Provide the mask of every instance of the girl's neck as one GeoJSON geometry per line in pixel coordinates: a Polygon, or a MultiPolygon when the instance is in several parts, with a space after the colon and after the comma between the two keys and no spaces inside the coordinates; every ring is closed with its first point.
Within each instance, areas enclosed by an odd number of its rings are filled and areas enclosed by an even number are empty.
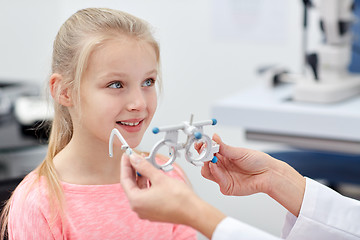
{"type": "Polygon", "coordinates": [[[62,181],[75,184],[94,185],[119,183],[120,179],[120,160],[122,153],[122,151],[118,149],[114,149],[114,157],[110,159],[108,151],[108,146],[106,143],[98,141],[87,141],[85,142],[73,135],[73,138],[65,148],[55,156],[54,161],[55,167],[59,176],[62,181]]]}

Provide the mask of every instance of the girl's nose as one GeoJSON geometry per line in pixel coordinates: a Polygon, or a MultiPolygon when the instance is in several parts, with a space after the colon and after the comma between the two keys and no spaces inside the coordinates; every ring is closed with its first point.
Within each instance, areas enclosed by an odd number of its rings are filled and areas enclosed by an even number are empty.
{"type": "Polygon", "coordinates": [[[127,107],[129,111],[141,111],[145,109],[147,104],[146,99],[142,91],[140,90],[135,90],[131,92],[130,91],[127,107]]]}

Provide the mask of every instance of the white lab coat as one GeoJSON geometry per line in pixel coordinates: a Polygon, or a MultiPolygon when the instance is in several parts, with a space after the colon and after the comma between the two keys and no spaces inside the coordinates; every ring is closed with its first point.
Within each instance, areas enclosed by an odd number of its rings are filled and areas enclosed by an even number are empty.
{"type": "Polygon", "coordinates": [[[282,238],[278,238],[256,228],[229,217],[225,218],[217,227],[213,235],[213,240],[226,240],[243,239],[250,240],[252,239],[273,240],[285,239],[290,240],[319,240],[323,239],[330,240],[340,240],[344,239],[351,240],[360,240],[360,201],[345,197],[325,186],[311,179],[306,178],[306,186],[305,193],[299,216],[296,217],[290,213],[287,214],[283,230],[282,238]]]}

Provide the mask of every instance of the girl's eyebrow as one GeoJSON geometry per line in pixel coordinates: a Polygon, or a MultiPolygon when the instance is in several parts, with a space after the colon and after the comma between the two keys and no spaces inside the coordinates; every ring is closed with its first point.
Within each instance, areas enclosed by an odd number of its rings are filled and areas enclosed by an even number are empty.
{"type": "Polygon", "coordinates": [[[116,77],[126,77],[127,75],[127,74],[120,72],[111,72],[104,74],[100,77],[103,79],[103,78],[116,77]]]}
{"type": "Polygon", "coordinates": [[[158,74],[157,73],[157,69],[154,69],[150,71],[145,74],[146,75],[158,74]]]}
{"type": "MultiPolygon", "coordinates": [[[[101,76],[101,78],[116,77],[127,77],[128,75],[128,74],[121,72],[110,72],[108,73],[107,73],[101,76]]],[[[149,71],[144,74],[146,76],[150,75],[157,74],[157,69],[154,69],[149,71]]]]}

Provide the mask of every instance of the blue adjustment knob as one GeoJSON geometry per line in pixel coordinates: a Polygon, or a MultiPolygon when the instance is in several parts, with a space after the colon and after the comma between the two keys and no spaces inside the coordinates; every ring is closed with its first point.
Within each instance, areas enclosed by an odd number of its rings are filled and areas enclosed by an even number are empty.
{"type": "Polygon", "coordinates": [[[212,125],[216,125],[217,124],[217,120],[213,118],[212,121],[213,122],[212,125]]]}
{"type": "Polygon", "coordinates": [[[215,155],[211,161],[212,163],[216,163],[218,160],[218,159],[215,155]]]}
{"type": "Polygon", "coordinates": [[[202,137],[202,136],[201,132],[195,132],[194,135],[196,139],[201,139],[202,137]]]}
{"type": "Polygon", "coordinates": [[[156,134],[160,132],[159,128],[158,127],[154,127],[152,130],[153,133],[156,134]]]}

